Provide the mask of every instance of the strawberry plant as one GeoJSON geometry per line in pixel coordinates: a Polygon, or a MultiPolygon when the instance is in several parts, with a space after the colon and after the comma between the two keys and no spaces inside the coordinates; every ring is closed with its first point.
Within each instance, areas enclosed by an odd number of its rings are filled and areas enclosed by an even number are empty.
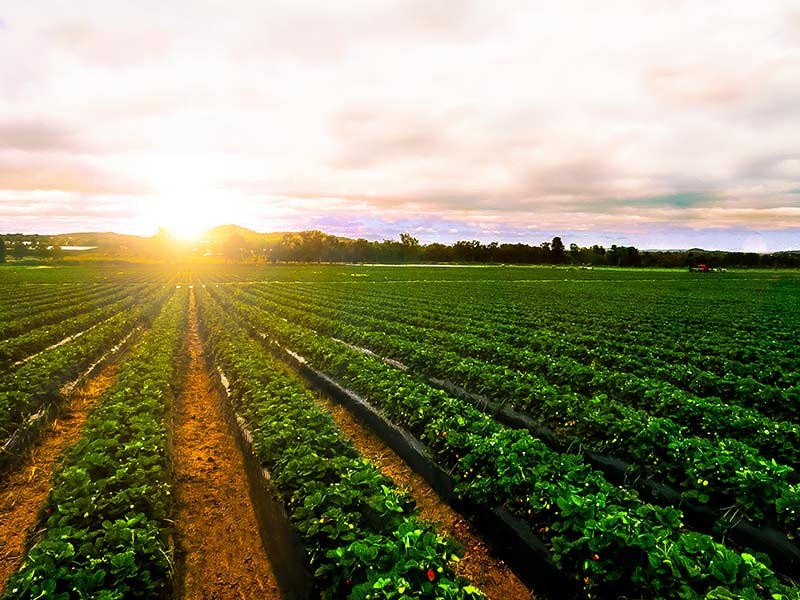
{"type": "Polygon", "coordinates": [[[61,469],[55,476],[52,489],[42,516],[42,533],[27,553],[22,567],[9,581],[3,599],[57,598],[65,600],[76,598],[154,598],[168,585],[172,566],[167,550],[168,514],[170,488],[167,472],[165,413],[168,407],[179,352],[185,328],[186,293],[175,293],[121,370],[117,381],[103,397],[97,409],[88,417],[81,440],[67,453],[61,469]]]}
{"type": "Polygon", "coordinates": [[[428,443],[435,456],[458,477],[457,494],[476,503],[492,506],[500,502],[531,523],[551,546],[557,565],[576,572],[588,594],[613,595],[645,594],[657,588],[662,597],[695,597],[711,593],[720,586],[754,597],[790,592],[764,564],[727,550],[708,536],[699,535],[708,551],[678,553],[687,577],[681,580],[650,564],[650,559],[659,543],[685,545],[681,513],[674,508],[659,508],[641,502],[634,492],[609,484],[602,475],[583,464],[580,456],[561,454],[551,450],[525,432],[508,430],[477,409],[413,379],[409,374],[389,366],[377,358],[346,348],[290,321],[227,298],[222,290],[213,290],[229,310],[244,319],[259,331],[299,352],[310,362],[364,395],[389,417],[428,443]],[[736,564],[734,581],[729,581],[728,571],[716,571],[708,575],[719,553],[727,553],[736,564]],[[505,459],[510,448],[514,448],[514,460],[505,459]]]}
{"type": "Polygon", "coordinates": [[[250,427],[258,456],[271,473],[270,481],[306,547],[315,582],[323,598],[407,598],[482,599],[480,591],[454,576],[451,564],[458,556],[451,543],[437,535],[433,527],[419,518],[411,500],[394,487],[393,483],[359,455],[350,443],[344,440],[330,417],[315,403],[312,393],[276,363],[273,357],[202,290],[197,295],[203,327],[218,364],[225,372],[236,411],[250,427]]]}
{"type": "MultiPolygon", "coordinates": [[[[771,525],[776,522],[786,533],[794,535],[795,531],[774,508],[778,497],[791,492],[792,465],[799,461],[800,426],[766,418],[751,409],[725,405],[714,399],[695,398],[662,382],[587,368],[565,358],[523,352],[516,362],[529,368],[522,371],[464,356],[474,345],[489,346],[504,358],[517,355],[489,339],[427,331],[425,337],[406,327],[407,338],[387,332],[397,326],[362,315],[355,319],[341,319],[339,310],[298,310],[304,303],[277,303],[265,296],[246,289],[238,294],[243,300],[258,299],[259,304],[294,322],[403,361],[423,374],[451,379],[473,390],[508,403],[559,432],[566,441],[577,442],[596,453],[611,453],[630,462],[644,475],[660,477],[681,489],[684,498],[720,508],[720,512],[771,525]],[[613,390],[610,394],[587,397],[571,392],[572,388],[613,390]],[[554,385],[529,369],[555,376],[561,385],[554,385]],[[753,485],[753,473],[760,473],[768,485],[753,485]],[[656,426],[670,429],[669,435],[651,434],[656,426]],[[377,322],[380,331],[365,330],[364,325],[377,322]],[[358,326],[349,326],[348,321],[364,323],[358,326]]],[[[723,533],[734,523],[721,517],[716,529],[723,533]]]]}

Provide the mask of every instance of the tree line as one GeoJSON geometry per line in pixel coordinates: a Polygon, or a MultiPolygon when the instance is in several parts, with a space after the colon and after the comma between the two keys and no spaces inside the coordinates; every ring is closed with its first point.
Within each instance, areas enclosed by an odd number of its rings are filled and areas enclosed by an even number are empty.
{"type": "Polygon", "coordinates": [[[398,240],[369,241],[365,239],[347,239],[329,235],[319,231],[287,234],[274,246],[262,248],[259,252],[228,241],[225,247],[237,254],[231,259],[260,258],[276,263],[287,262],[425,263],[431,262],[574,265],[579,266],[666,267],[695,267],[703,263],[712,268],[742,267],[753,268],[800,268],[800,252],[781,252],[769,254],[701,250],[697,249],[682,251],[641,251],[635,247],[612,245],[608,248],[598,245],[581,247],[572,242],[567,247],[560,236],[536,245],[521,243],[485,243],[475,240],[464,240],[449,244],[436,243],[422,244],[409,233],[401,233],[398,240]]]}
{"type": "MultiPolygon", "coordinates": [[[[559,235],[537,245],[522,243],[484,243],[477,240],[462,240],[451,244],[435,243],[423,244],[409,233],[401,233],[399,239],[378,241],[344,238],[315,230],[285,234],[276,241],[265,243],[256,239],[246,239],[236,232],[203,244],[180,242],[163,232],[152,237],[143,258],[174,262],[201,259],[222,259],[228,262],[306,263],[457,263],[570,265],[587,267],[602,266],[687,268],[704,264],[711,268],[800,268],[800,251],[763,254],[748,252],[711,251],[698,249],[675,251],[642,251],[632,246],[612,245],[608,248],[598,245],[583,247],[571,242],[568,247],[559,235]]],[[[13,234],[0,237],[0,263],[12,258],[16,261],[62,261],[69,256],[47,236],[13,234]]]]}
{"type": "Polygon", "coordinates": [[[20,234],[12,234],[5,236],[0,236],[0,263],[6,263],[8,258],[12,258],[17,261],[21,261],[27,258],[31,258],[39,260],[58,260],[63,258],[64,254],[59,246],[51,246],[48,237],[35,235],[28,236],[24,236],[20,234]]]}

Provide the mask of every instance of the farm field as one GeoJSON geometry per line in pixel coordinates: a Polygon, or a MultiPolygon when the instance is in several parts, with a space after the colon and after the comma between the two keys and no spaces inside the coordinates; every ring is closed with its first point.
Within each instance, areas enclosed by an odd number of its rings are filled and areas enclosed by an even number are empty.
{"type": "Polygon", "coordinates": [[[477,266],[179,266],[0,268],[0,585],[4,598],[74,598],[231,597],[257,597],[388,598],[800,598],[800,273],[787,271],[700,273],[666,270],[477,266]]]}

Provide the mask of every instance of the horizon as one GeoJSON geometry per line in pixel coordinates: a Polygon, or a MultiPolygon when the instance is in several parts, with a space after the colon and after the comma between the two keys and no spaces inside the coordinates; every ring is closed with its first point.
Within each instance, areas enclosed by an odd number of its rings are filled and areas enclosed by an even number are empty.
{"type": "MultiPolygon", "coordinates": [[[[99,230],[71,231],[52,233],[24,232],[0,232],[0,237],[7,236],[39,236],[52,237],[99,235],[109,235],[134,236],[143,240],[150,239],[164,231],[180,242],[187,243],[210,242],[205,236],[215,230],[227,227],[243,229],[250,233],[265,236],[271,236],[281,234],[295,234],[314,230],[278,231],[258,231],[233,223],[223,223],[212,227],[197,234],[188,236],[178,235],[164,227],[150,235],[128,234],[109,230],[103,231],[99,230]]],[[[744,250],[737,248],[691,246],[679,247],[645,247],[624,243],[618,240],[605,244],[596,244],[607,249],[614,245],[621,247],[633,246],[642,252],[685,252],[695,250],[707,252],[740,252],[762,254],[772,254],[778,252],[800,252],[800,247],[769,251],[751,250],[744,250]]],[[[476,240],[483,244],[489,244],[495,242],[501,245],[521,243],[531,246],[537,246],[545,242],[551,242],[553,237],[560,237],[567,248],[571,243],[576,243],[579,247],[589,248],[596,243],[580,243],[561,234],[556,234],[550,238],[538,240],[531,239],[527,240],[504,241],[495,239],[482,239],[476,240]]],[[[421,245],[440,243],[447,245],[452,245],[459,241],[475,241],[476,238],[468,239],[459,238],[447,241],[437,240],[426,241],[418,240],[421,245]]],[[[393,237],[371,238],[361,238],[373,243],[379,243],[385,241],[397,241],[399,234],[393,237]]],[[[336,237],[346,238],[355,240],[360,238],[341,235],[336,237]]],[[[329,232],[318,230],[327,235],[334,235],[329,232]]]]}
{"type": "Polygon", "coordinates": [[[0,115],[0,231],[37,231],[44,235],[94,230],[149,237],[164,225],[185,238],[225,221],[259,232],[321,230],[333,235],[379,241],[407,232],[425,243],[465,240],[536,243],[558,237],[582,246],[615,244],[649,249],[704,248],[762,253],[800,249],[800,154],[794,134],[800,128],[800,8],[790,1],[668,4],[620,2],[595,7],[573,0],[549,8],[511,0],[498,6],[475,1],[350,0],[331,6],[313,1],[199,5],[189,2],[128,4],[87,0],[82,10],[34,1],[11,3],[0,10],[0,48],[9,59],[0,64],[4,109],[0,115]]]}

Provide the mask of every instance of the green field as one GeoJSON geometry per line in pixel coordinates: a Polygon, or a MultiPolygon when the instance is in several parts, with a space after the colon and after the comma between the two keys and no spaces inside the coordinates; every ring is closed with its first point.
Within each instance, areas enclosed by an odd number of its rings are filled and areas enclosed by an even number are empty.
{"type": "MultiPolygon", "coordinates": [[[[150,597],[171,590],[169,400],[180,375],[188,315],[196,313],[207,354],[227,380],[236,413],[252,432],[259,462],[272,473],[271,492],[285,508],[304,548],[314,585],[324,598],[478,598],[482,593],[455,573],[452,557],[460,552],[419,516],[411,501],[350,445],[315,401],[306,371],[321,373],[366,400],[386,419],[418,440],[454,486],[443,499],[480,524],[480,515],[500,508],[546,548],[544,561],[575,588],[558,596],[537,573],[544,568],[503,556],[540,597],[643,598],[799,598],[800,587],[800,272],[743,270],[703,274],[672,270],[478,266],[336,266],[151,265],[124,267],[0,267],[0,442],[36,440],[42,414],[56,415],[66,387],[121,341],[131,339],[117,382],[88,420],[83,439],[70,453],[54,479],[48,509],[3,598],[150,597]],[[300,356],[301,375],[288,373],[300,356]]],[[[0,475],[19,467],[17,454],[3,450],[0,475]]]]}

